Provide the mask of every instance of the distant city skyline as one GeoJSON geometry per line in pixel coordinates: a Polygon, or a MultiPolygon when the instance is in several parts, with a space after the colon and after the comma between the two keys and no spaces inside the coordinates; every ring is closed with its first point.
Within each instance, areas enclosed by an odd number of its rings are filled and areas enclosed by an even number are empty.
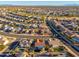
{"type": "Polygon", "coordinates": [[[78,5],[79,7],[79,1],[0,1],[0,5],[16,5],[29,6],[69,6],[67,5],[72,6],[77,6],[78,5]]]}

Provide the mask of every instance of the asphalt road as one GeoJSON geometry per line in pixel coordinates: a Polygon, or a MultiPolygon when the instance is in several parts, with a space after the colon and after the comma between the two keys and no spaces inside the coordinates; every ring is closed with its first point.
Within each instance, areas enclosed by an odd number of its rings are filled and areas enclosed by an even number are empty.
{"type": "Polygon", "coordinates": [[[18,37],[29,38],[50,38],[52,36],[50,35],[46,36],[42,35],[33,35],[21,34],[15,34],[11,33],[3,32],[0,31],[0,34],[3,35],[13,37],[20,38],[18,37]]]}
{"type": "MultiPolygon", "coordinates": [[[[71,47],[71,45],[67,44],[70,46],[65,45],[68,43],[66,42],[64,43],[67,43],[63,46],[66,47],[73,55],[78,56],[79,56],[79,54],[76,50],[71,47]]],[[[53,29],[53,26],[49,23],[52,28],[51,29],[57,32],[58,35],[59,33],[59,31],[58,33],[54,27],[53,29]]],[[[68,41],[64,36],[60,35],[61,36],[68,41]]]]}

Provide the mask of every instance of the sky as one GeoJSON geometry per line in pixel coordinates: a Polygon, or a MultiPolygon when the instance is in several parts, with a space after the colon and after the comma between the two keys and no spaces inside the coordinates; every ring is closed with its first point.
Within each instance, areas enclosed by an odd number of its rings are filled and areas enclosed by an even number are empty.
{"type": "Polygon", "coordinates": [[[31,6],[40,6],[38,5],[43,6],[41,5],[46,6],[60,6],[73,5],[79,5],[79,1],[0,1],[0,5],[18,5],[31,6]]]}

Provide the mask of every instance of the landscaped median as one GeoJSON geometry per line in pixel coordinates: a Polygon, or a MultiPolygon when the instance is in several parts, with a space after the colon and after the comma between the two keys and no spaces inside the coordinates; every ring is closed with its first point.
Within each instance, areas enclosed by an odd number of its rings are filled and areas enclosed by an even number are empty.
{"type": "Polygon", "coordinates": [[[1,51],[6,47],[4,45],[0,45],[0,51],[1,51]]]}

